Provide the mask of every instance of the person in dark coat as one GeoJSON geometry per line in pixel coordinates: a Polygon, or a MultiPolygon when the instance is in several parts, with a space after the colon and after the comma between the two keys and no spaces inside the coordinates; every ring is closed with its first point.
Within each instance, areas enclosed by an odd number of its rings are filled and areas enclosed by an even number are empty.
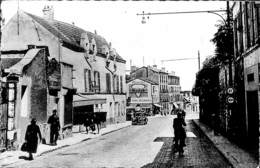
{"type": "Polygon", "coordinates": [[[27,151],[29,154],[29,158],[27,159],[32,160],[33,160],[33,156],[32,153],[36,153],[37,151],[38,141],[38,137],[39,135],[40,143],[42,138],[39,126],[36,124],[36,120],[37,119],[33,118],[30,125],[28,125],[25,136],[25,140],[27,143],[27,151]]]}
{"type": "Polygon", "coordinates": [[[99,117],[97,117],[99,116],[94,113],[94,115],[93,119],[94,123],[97,127],[98,133],[98,135],[101,127],[101,122],[99,117]]]}
{"type": "Polygon", "coordinates": [[[86,128],[86,132],[88,135],[88,131],[91,125],[91,121],[88,115],[85,120],[84,125],[86,128]]]}
{"type": "Polygon", "coordinates": [[[57,145],[57,142],[59,134],[60,126],[59,117],[57,115],[57,110],[53,110],[53,115],[50,116],[48,120],[48,124],[50,124],[50,144],[53,145],[57,145]]]}
{"type": "Polygon", "coordinates": [[[176,117],[173,121],[174,135],[175,135],[174,139],[174,142],[175,152],[179,152],[179,155],[182,156],[183,156],[184,151],[183,148],[185,145],[186,132],[184,126],[186,126],[186,123],[185,122],[183,113],[177,113],[177,119],[176,117]]]}

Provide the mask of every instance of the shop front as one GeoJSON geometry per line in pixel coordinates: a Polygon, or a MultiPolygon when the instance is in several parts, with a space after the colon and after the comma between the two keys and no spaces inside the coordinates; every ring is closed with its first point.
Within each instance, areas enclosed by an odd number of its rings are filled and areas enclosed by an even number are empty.
{"type": "MultiPolygon", "coordinates": [[[[106,121],[106,118],[107,112],[101,111],[97,112],[96,113],[94,109],[95,107],[95,105],[104,104],[106,103],[106,99],[104,98],[100,98],[96,96],[92,95],[91,96],[75,95],[73,98],[73,125],[75,126],[79,126],[79,127],[83,125],[86,118],[90,118],[93,117],[94,113],[95,113],[100,120],[102,123],[103,126],[106,121]]],[[[76,128],[75,128],[73,129],[78,129],[76,128]]],[[[79,131],[82,129],[78,128],[80,129],[79,131]]]]}

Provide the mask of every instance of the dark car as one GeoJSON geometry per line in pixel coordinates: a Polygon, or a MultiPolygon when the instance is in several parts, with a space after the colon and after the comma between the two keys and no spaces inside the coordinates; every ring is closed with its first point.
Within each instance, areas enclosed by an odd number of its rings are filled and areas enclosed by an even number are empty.
{"type": "Polygon", "coordinates": [[[134,113],[134,115],[132,119],[132,125],[144,125],[148,123],[148,119],[145,114],[144,112],[138,112],[134,113]]]}

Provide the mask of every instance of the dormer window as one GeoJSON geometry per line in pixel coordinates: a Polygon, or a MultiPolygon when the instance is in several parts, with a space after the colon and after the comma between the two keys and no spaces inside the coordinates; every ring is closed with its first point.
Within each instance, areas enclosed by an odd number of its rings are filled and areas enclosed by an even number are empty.
{"type": "Polygon", "coordinates": [[[110,61],[108,59],[106,62],[106,67],[109,67],[110,63],[110,61]]]}

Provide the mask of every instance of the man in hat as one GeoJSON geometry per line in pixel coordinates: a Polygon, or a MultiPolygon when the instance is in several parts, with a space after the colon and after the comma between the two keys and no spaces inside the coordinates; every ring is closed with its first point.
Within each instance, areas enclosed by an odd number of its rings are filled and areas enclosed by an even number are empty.
{"type": "Polygon", "coordinates": [[[48,122],[49,125],[50,123],[50,144],[53,145],[57,145],[57,141],[59,134],[60,126],[59,117],[57,115],[57,111],[55,108],[53,111],[53,114],[49,117],[48,122]]]}

